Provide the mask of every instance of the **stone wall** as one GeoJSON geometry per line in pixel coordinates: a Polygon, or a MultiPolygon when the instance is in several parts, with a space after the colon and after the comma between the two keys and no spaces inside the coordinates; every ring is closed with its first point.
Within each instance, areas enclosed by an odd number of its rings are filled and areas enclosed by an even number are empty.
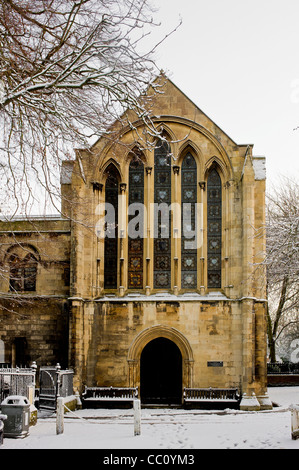
{"type": "Polygon", "coordinates": [[[95,386],[140,386],[140,356],[144,346],[154,338],[165,337],[173,341],[181,350],[183,362],[183,386],[205,388],[211,387],[226,388],[235,387],[240,389],[245,383],[248,391],[263,391],[264,357],[264,348],[252,355],[252,345],[256,343],[264,344],[259,332],[255,335],[258,318],[252,315],[252,309],[263,310],[264,306],[253,301],[245,303],[220,300],[195,302],[173,301],[155,301],[135,302],[125,299],[121,301],[82,302],[75,300],[71,320],[71,334],[77,340],[72,342],[71,362],[75,364],[76,373],[75,384],[80,390],[82,385],[95,386]],[[248,317],[255,323],[247,325],[244,319],[248,317]],[[247,341],[243,341],[246,332],[247,341]]]}
{"type": "Polygon", "coordinates": [[[39,299],[24,299],[21,303],[12,301],[4,301],[0,310],[1,319],[0,328],[0,337],[4,341],[5,349],[5,362],[17,366],[31,365],[32,361],[36,361],[38,366],[53,365],[60,363],[62,367],[68,367],[68,304],[66,300],[45,298],[39,299]],[[18,354],[15,349],[18,337],[24,339],[24,351],[22,354],[22,359],[18,359],[18,354]],[[19,362],[25,360],[25,364],[19,362]]]}
{"type": "Polygon", "coordinates": [[[30,221],[18,219],[8,222],[0,221],[0,289],[1,293],[0,320],[0,338],[4,341],[5,353],[5,362],[15,365],[29,365],[32,361],[36,361],[38,365],[54,365],[58,362],[67,367],[68,349],[68,301],[70,286],[70,226],[69,221],[58,218],[34,218],[30,221]],[[14,291],[10,289],[9,280],[10,276],[8,258],[11,254],[16,254],[21,260],[29,253],[33,253],[38,261],[37,265],[36,286],[35,291],[14,291]],[[18,364],[18,344],[21,340],[22,345],[21,360],[27,364],[18,364]]]}

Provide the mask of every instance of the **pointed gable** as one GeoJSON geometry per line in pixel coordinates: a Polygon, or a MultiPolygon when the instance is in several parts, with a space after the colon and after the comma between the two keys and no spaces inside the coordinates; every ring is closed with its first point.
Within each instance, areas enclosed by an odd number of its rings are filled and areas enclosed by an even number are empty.
{"type": "MultiPolygon", "coordinates": [[[[229,136],[210,118],[171,80],[163,75],[164,77],[160,92],[154,98],[153,114],[160,117],[162,121],[165,116],[181,117],[199,125],[206,129],[218,138],[225,141],[229,141],[231,145],[236,146],[236,142],[229,136]]],[[[161,84],[161,75],[158,79],[161,84]]]]}

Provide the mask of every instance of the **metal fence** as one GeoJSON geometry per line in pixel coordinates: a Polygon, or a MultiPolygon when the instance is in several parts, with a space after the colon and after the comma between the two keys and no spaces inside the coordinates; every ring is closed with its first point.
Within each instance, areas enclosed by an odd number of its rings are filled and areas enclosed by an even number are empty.
{"type": "Polygon", "coordinates": [[[277,363],[268,363],[267,366],[267,370],[268,374],[299,374],[299,363],[285,362],[280,363],[276,362],[277,363]]]}
{"type": "Polygon", "coordinates": [[[36,370],[37,366],[34,362],[30,368],[10,368],[8,367],[0,368],[0,404],[8,395],[20,395],[25,396],[29,399],[29,389],[33,387],[33,397],[34,393],[36,381],[36,370]]]}
{"type": "Polygon", "coordinates": [[[39,382],[40,387],[39,392],[39,409],[44,410],[56,410],[57,397],[67,397],[73,395],[73,377],[74,373],[73,370],[61,370],[60,366],[58,363],[55,367],[40,367],[39,382]]]}

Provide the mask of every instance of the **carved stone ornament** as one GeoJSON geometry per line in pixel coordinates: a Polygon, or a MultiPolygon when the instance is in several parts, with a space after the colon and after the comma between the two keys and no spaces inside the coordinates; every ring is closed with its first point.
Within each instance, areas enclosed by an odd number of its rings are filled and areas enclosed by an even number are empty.
{"type": "Polygon", "coordinates": [[[145,168],[146,172],[147,175],[151,175],[152,171],[152,167],[147,167],[145,168]]]}

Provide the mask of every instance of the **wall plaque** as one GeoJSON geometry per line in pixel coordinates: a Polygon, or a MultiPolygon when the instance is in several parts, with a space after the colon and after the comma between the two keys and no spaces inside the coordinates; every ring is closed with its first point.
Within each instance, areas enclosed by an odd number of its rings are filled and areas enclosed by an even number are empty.
{"type": "Polygon", "coordinates": [[[208,361],[207,364],[208,367],[223,367],[223,362],[221,361],[208,361]]]}

